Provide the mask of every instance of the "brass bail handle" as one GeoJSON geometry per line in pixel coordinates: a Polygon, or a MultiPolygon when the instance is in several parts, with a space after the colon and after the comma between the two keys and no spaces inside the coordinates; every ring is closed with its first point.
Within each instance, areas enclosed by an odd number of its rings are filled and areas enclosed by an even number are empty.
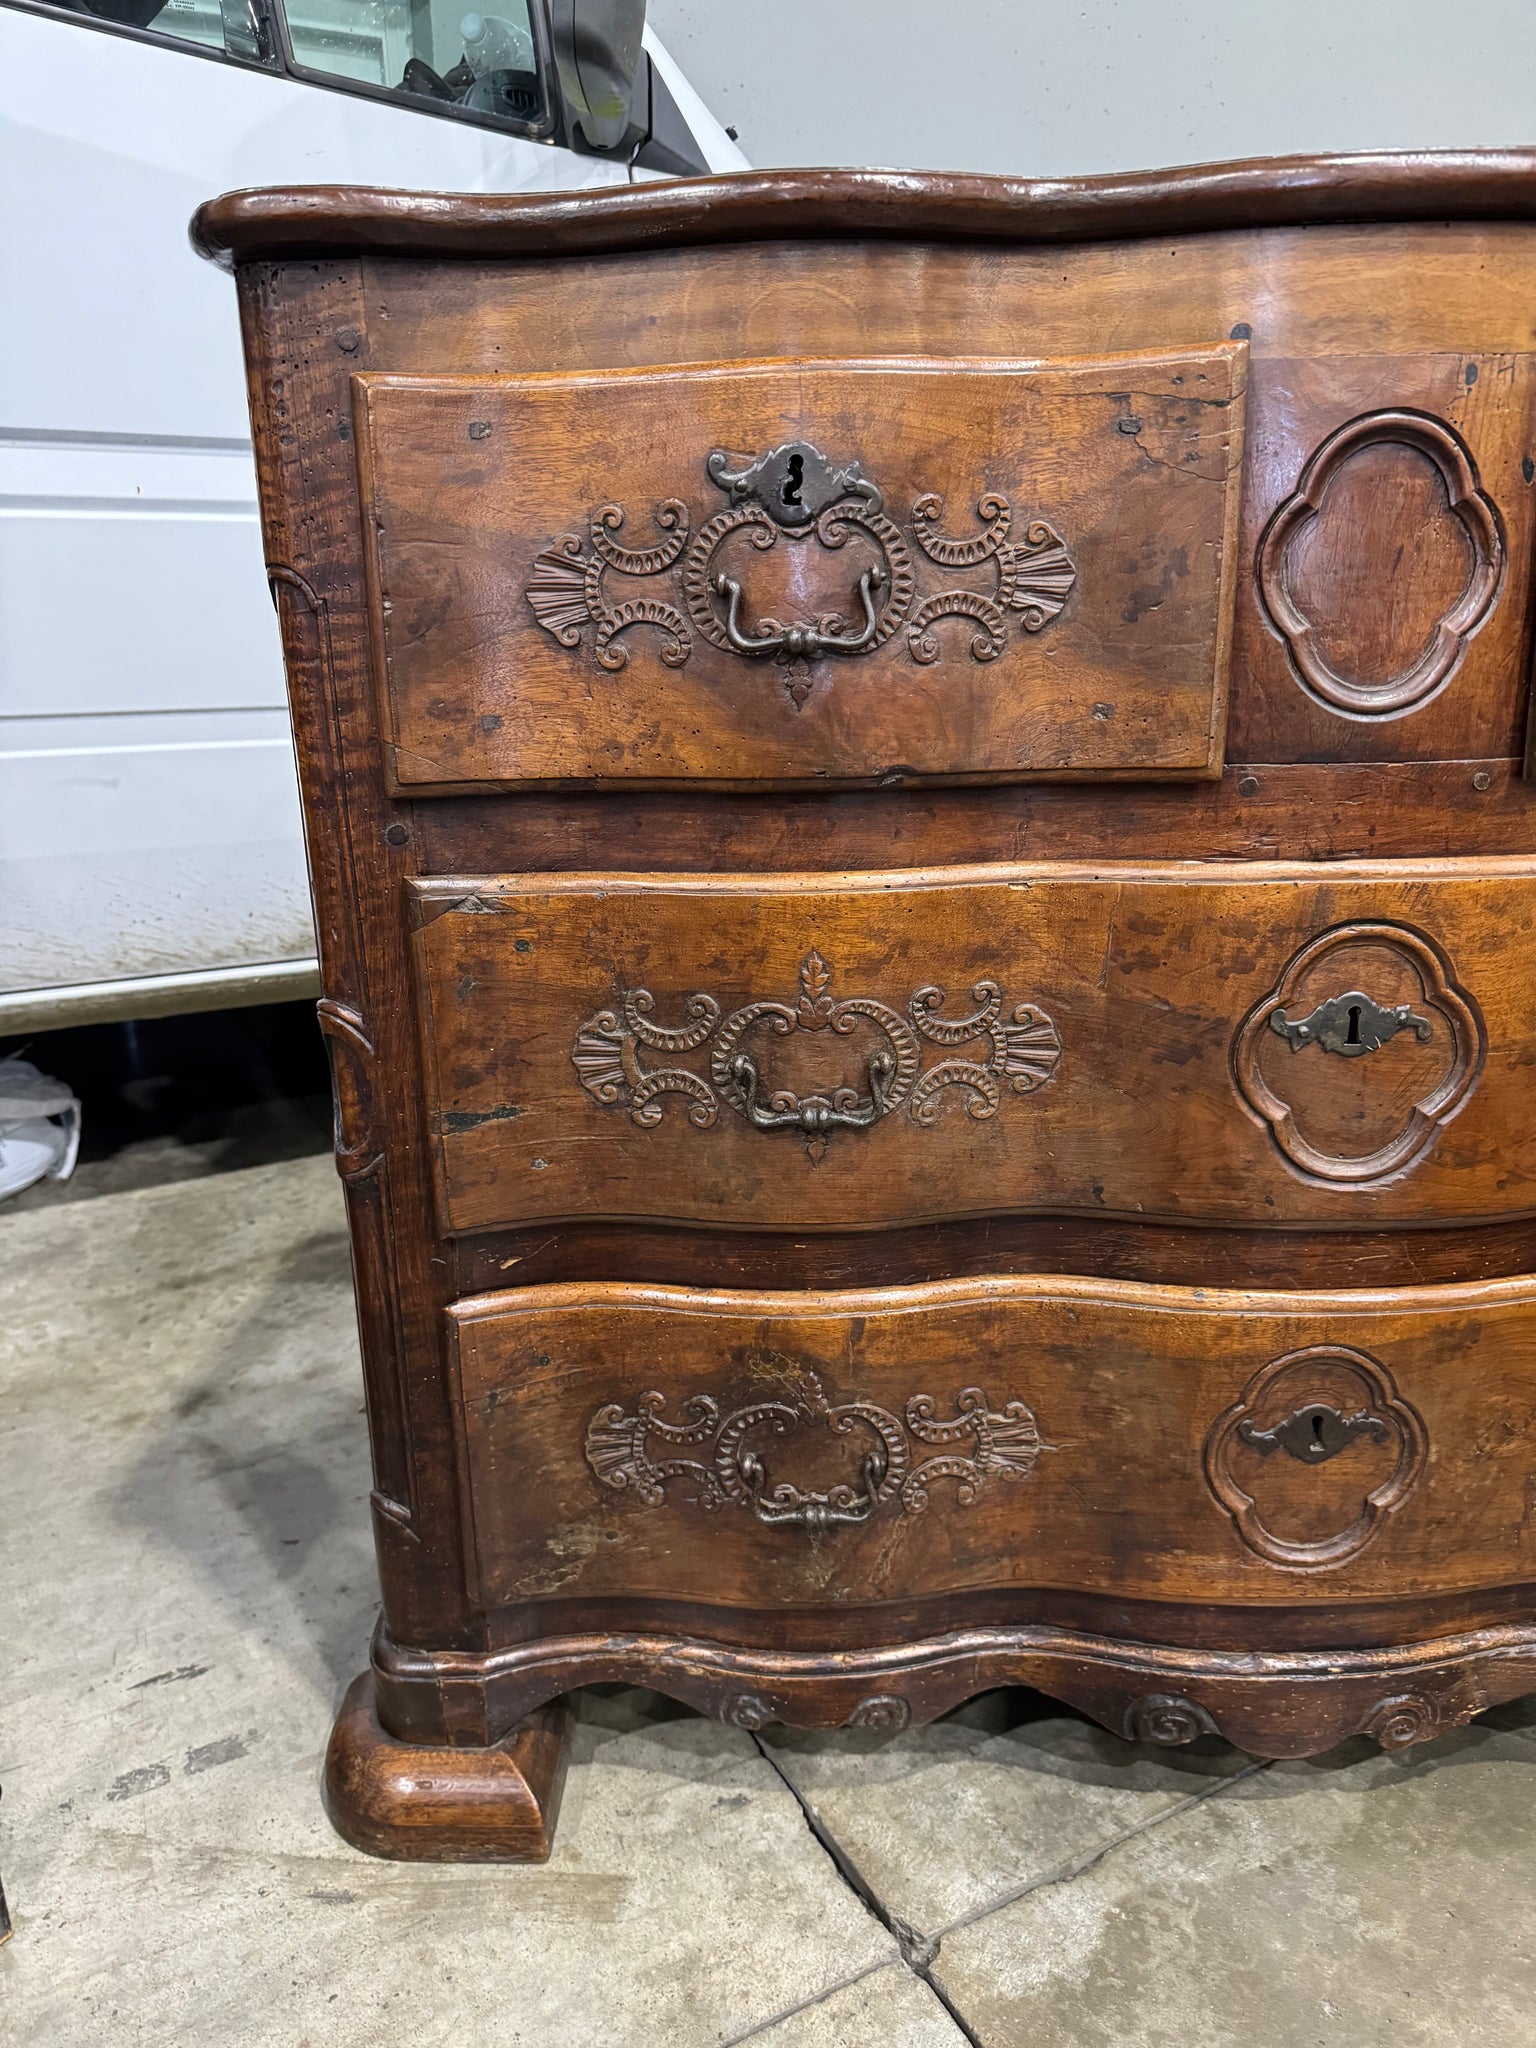
{"type": "Polygon", "coordinates": [[[887,583],[886,571],[878,564],[861,572],[856,593],[864,614],[864,626],[848,634],[827,633],[810,621],[796,622],[774,632],[760,635],[742,632],[740,622],[741,587],[738,581],[722,571],[715,576],[714,589],[728,603],[724,627],[731,648],[738,653],[759,657],[782,653],[789,658],[811,660],[827,654],[850,655],[862,652],[872,644],[879,622],[872,593],[887,583]]]}

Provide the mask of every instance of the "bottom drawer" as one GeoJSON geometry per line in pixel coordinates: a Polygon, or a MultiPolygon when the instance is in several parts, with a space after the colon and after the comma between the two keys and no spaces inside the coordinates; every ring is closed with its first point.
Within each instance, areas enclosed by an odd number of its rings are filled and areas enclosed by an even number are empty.
{"type": "Polygon", "coordinates": [[[544,1598],[658,1598],[762,1610],[860,1605],[996,1589],[1062,1588],[1163,1601],[1259,1604],[1389,1599],[1487,1588],[1536,1578],[1536,1279],[1357,1294],[1244,1293],[1054,1278],[1015,1278],[831,1294],[712,1292],[623,1284],[551,1286],[463,1301],[451,1309],[472,1594],[488,1607],[544,1598]]]}

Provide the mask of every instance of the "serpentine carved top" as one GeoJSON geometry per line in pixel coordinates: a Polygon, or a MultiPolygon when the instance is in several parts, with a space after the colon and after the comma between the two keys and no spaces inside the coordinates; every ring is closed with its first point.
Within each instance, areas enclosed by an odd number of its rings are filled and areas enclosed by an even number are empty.
{"type": "Polygon", "coordinates": [[[689,1098],[688,1121],[701,1131],[716,1125],[722,1102],[757,1131],[797,1130],[812,1164],[820,1164],[834,1130],[865,1130],[904,1106],[916,1124],[932,1125],[946,1090],[958,1090],[972,1119],[995,1116],[1006,1088],[1022,1095],[1050,1082],[1063,1051],[1055,1025],[1042,1009],[1025,1002],[1007,1010],[1000,986],[988,979],[972,985],[973,1012],[945,1017],[946,990],[931,985],[910,993],[903,1013],[872,996],[834,997],[832,967],[813,949],[799,967],[800,994],[794,1003],[768,998],[749,1001],[727,1015],[715,996],[696,991],[683,1004],[686,1021],[670,1028],[654,1022],[655,998],[646,988],[622,990],[616,1008],[599,1011],[580,1027],[570,1054],[581,1085],[598,1106],[624,1109],[637,1127],[659,1125],[669,1093],[689,1098]],[[863,1074],[849,1080],[847,1056],[837,1062],[823,1089],[802,1093],[774,1084],[767,1057],[775,1040],[824,1032],[829,1053],[837,1040],[855,1040],[862,1051],[863,1074]],[[679,1056],[709,1048],[707,1074],[679,1062],[679,1056]],[[925,1044],[954,1051],[925,1068],[925,1044]],[[666,1064],[650,1064],[646,1054],[665,1054],[666,1064]]]}
{"type": "Polygon", "coordinates": [[[1013,1482],[1028,1478],[1045,1445],[1031,1410],[1017,1399],[994,1411],[981,1388],[965,1388],[954,1399],[955,1417],[941,1421],[934,1401],[924,1394],[911,1397],[900,1416],[869,1400],[830,1405],[816,1376],[782,1358],[757,1361],[777,1368],[785,1397],[757,1399],[724,1413],[712,1395],[696,1394],[684,1401],[682,1423],[662,1420],[667,1396],[656,1390],[642,1394],[631,1411],[618,1402],[599,1406],[587,1428],[584,1454],[596,1480],[608,1490],[631,1493],[648,1508],[665,1504],[669,1480],[691,1485],[691,1503],[710,1512],[729,1504],[748,1509],[760,1523],[822,1531],[839,1524],[861,1524],[889,1501],[911,1516],[926,1512],[934,1483],[953,1479],[957,1506],[974,1505],[990,1481],[1013,1482]],[[819,1488],[771,1477],[766,1459],[769,1442],[824,1432],[852,1442],[858,1477],[819,1488]],[[919,1447],[931,1447],[936,1455],[923,1458],[919,1447]]]}
{"type": "Polygon", "coordinates": [[[629,515],[623,506],[605,503],[588,513],[586,539],[572,532],[554,537],[535,559],[524,593],[537,621],[562,647],[577,648],[591,626],[597,661],[610,672],[626,666],[631,629],[649,627],[661,634],[660,660],[675,669],[689,661],[697,638],[736,656],[773,659],[798,710],[813,689],[809,666],[828,657],[855,657],[877,650],[903,630],[910,659],[925,666],[941,659],[938,622],[951,617],[971,622],[969,652],[976,663],[994,662],[1007,646],[1011,614],[1027,635],[1040,632],[1061,612],[1076,582],[1077,568],[1061,536],[1044,520],[1029,521],[1015,539],[1010,500],[988,491],[976,503],[981,532],[957,539],[941,531],[945,500],[929,491],[911,505],[908,535],[887,515],[883,491],[853,461],[837,466],[808,441],[790,441],[742,463],[720,448],[708,455],[705,471],[729,502],[694,531],[693,515],[682,498],[666,498],[651,511],[659,541],[637,549],[619,543],[629,515]],[[749,616],[740,563],[730,562],[732,537],[760,554],[774,549],[782,538],[834,554],[859,537],[863,566],[849,576],[849,609],[829,609],[798,617],[749,616]],[[946,570],[969,572],[991,565],[991,589],[958,584],[922,594],[910,538],[920,556],[946,570]],[[635,581],[666,578],[667,596],[609,590],[610,575],[635,581]]]}

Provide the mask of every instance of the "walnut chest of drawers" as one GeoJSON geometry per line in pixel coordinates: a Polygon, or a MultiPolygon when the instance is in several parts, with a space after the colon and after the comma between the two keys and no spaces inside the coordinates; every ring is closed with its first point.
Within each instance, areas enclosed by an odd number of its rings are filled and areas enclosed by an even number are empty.
{"type": "Polygon", "coordinates": [[[1360,1731],[1402,1746],[1536,1684],[1536,844],[1528,749],[1536,470],[1536,155],[1297,161],[1051,186],[861,173],[757,174],[573,196],[452,199],[360,192],[238,194],[203,209],[198,240],[238,269],[267,544],[298,738],[368,1391],[384,1618],[332,1739],[327,1793],[343,1832],[388,1855],[545,1854],[562,1766],[563,1693],[587,1681],[642,1681],[731,1721],[901,1728],[997,1684],[1036,1684],[1133,1738],[1176,1743],[1213,1730],[1261,1756],[1309,1754],[1360,1731]]]}

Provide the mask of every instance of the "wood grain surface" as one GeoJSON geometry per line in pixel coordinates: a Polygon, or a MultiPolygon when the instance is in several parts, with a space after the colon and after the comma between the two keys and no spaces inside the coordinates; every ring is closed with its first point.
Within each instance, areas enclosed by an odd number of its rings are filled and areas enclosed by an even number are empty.
{"type": "Polygon", "coordinates": [[[1536,1577],[1528,1446],[1536,1418],[1536,1281],[1342,1295],[1139,1288],[1125,1283],[1013,1278],[848,1295],[726,1294],[589,1284],[480,1297],[454,1306],[464,1481],[478,1597],[490,1606],[617,1595],[754,1608],[845,1608],[1002,1588],[1061,1587],[1143,1600],[1271,1606],[1439,1595],[1536,1577]],[[1301,1412],[1306,1420],[1292,1448],[1249,1438],[1301,1412]],[[1315,1438],[1353,1417],[1355,1433],[1336,1450],[1315,1438]]]}
{"type": "Polygon", "coordinates": [[[358,1849],[393,1860],[471,1862],[543,1862],[551,1852],[568,1759],[570,1714],[562,1702],[543,1706],[506,1739],[483,1745],[412,1744],[390,1736],[379,1721],[374,1675],[364,1672],[348,1689],[328,1744],[323,1781],[327,1810],[338,1831],[358,1849]]]}
{"type": "Polygon", "coordinates": [[[822,876],[460,878],[417,885],[419,988],[444,1223],[456,1231],[571,1216],[650,1218],[808,1231],[1033,1210],[1240,1224],[1346,1228],[1526,1214],[1536,1205],[1536,1117],[1528,1084],[1536,1037],[1527,907],[1536,864],[1517,858],[1480,863],[1338,865],[1324,877],[1298,867],[1028,868],[822,876]],[[744,1050],[758,1065],[762,1091],[826,1096],[845,1086],[872,1102],[871,1058],[912,1059],[908,1093],[864,1128],[758,1127],[720,1065],[744,1050]],[[1257,1010],[1277,994],[1293,1019],[1354,989],[1421,1020],[1363,1056],[1292,1045],[1257,1010]],[[803,964],[814,956],[827,976],[826,1002],[875,1003],[912,1024],[906,1037],[871,1016],[802,1014],[803,964]],[[922,1036],[988,1008],[1008,1044],[983,1031],[946,1045],[922,1036]],[[730,1032],[730,1018],[765,1002],[789,1014],[730,1032]],[[694,1033],[691,1051],[648,1045],[645,1032],[694,1033]],[[956,1060],[970,1070],[937,1087],[921,1078],[956,1060]],[[1285,980],[1293,959],[1331,933],[1330,946],[1285,980]],[[1383,1157],[1419,1119],[1411,1147],[1383,1157]],[[1435,995],[1437,972],[1463,992],[1435,995]],[[988,1060],[994,1087],[970,1078],[988,1060]]]}
{"type": "Polygon", "coordinates": [[[1088,860],[1131,851],[1141,859],[1344,861],[1377,858],[1526,853],[1536,844],[1536,789],[1511,758],[1434,762],[1303,764],[1236,762],[1212,784],[1032,784],[1003,788],[922,788],[893,803],[890,791],[719,793],[691,789],[582,795],[521,791],[515,804],[494,797],[446,798],[416,805],[410,830],[422,873],[435,875],[536,871],[801,871],[981,864],[993,860],[1088,860]]]}
{"type": "Polygon", "coordinates": [[[823,781],[1213,772],[1221,761],[1242,442],[1243,344],[1225,341],[1201,351],[1038,365],[985,361],[720,364],[662,371],[435,380],[360,375],[355,401],[391,768],[401,789],[543,781],[823,781]],[[806,443],[851,480],[788,527],[712,480],[707,464],[716,450],[738,476],[784,443],[806,443]],[[880,638],[860,653],[752,658],[725,642],[716,578],[730,575],[743,593],[739,633],[769,640],[795,621],[838,619],[832,638],[858,638],[861,573],[879,579],[870,599],[880,638]],[[731,524],[737,502],[754,507],[751,525],[731,524]]]}

